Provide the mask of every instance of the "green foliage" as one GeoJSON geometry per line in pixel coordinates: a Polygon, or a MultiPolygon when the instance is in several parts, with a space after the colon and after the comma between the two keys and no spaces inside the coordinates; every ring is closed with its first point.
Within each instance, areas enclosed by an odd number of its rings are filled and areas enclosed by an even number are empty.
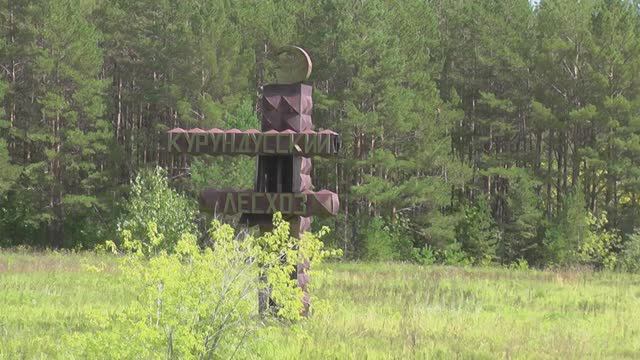
{"type": "Polygon", "coordinates": [[[582,192],[578,186],[565,200],[563,213],[556,219],[556,223],[549,227],[545,235],[545,243],[548,253],[551,258],[549,262],[558,265],[564,266],[576,264],[578,261],[578,251],[582,244],[594,235],[591,230],[589,222],[591,217],[585,207],[585,200],[582,192]]]}
{"type": "Polygon", "coordinates": [[[336,159],[313,159],[314,186],[339,191],[345,214],[332,220],[336,240],[354,259],[369,252],[359,228],[362,216],[382,217],[393,229],[371,241],[379,258],[412,259],[411,249],[429,244],[438,254],[457,242],[476,264],[492,260],[507,264],[524,258],[533,266],[579,262],[576,245],[585,217],[573,211],[582,195],[585,210],[597,215],[606,210],[609,230],[628,236],[639,226],[640,200],[640,16],[635,2],[619,0],[542,0],[467,1],[447,0],[393,2],[378,0],[355,3],[238,0],[235,4],[216,0],[153,1],[0,0],[0,53],[0,229],[3,243],[75,248],[88,247],[109,237],[122,194],[142,168],[161,166],[190,194],[206,187],[252,188],[255,174],[254,159],[175,156],[166,154],[165,131],[175,127],[257,128],[256,89],[274,80],[271,57],[282,44],[301,44],[313,57],[314,123],[317,129],[332,129],[342,134],[342,154],[336,159]]]}
{"type": "Polygon", "coordinates": [[[561,217],[547,231],[545,238],[545,246],[550,257],[549,262],[556,265],[569,266],[581,264],[590,266],[599,269],[614,269],[617,265],[617,253],[621,243],[620,236],[614,231],[607,228],[608,221],[606,211],[596,217],[584,208],[584,196],[578,191],[571,194],[565,201],[565,208],[561,217]]]}
{"type": "Polygon", "coordinates": [[[543,250],[541,244],[539,231],[542,224],[543,215],[539,205],[539,198],[535,191],[538,184],[528,173],[519,169],[512,169],[508,170],[494,169],[493,173],[509,179],[509,191],[506,199],[501,205],[506,207],[505,222],[501,224],[503,231],[497,250],[503,262],[508,263],[522,258],[531,263],[539,261],[543,250]]]}
{"type": "Polygon", "coordinates": [[[598,218],[584,208],[585,200],[579,185],[566,199],[564,203],[564,210],[553,225],[547,229],[544,241],[549,258],[549,263],[562,266],[568,266],[581,264],[600,269],[615,269],[617,262],[617,253],[621,243],[620,237],[616,231],[608,228],[607,212],[602,212],[598,218]]]}
{"type": "MultiPolygon", "coordinates": [[[[196,191],[208,187],[223,189],[227,188],[240,189],[251,189],[255,180],[255,171],[256,163],[255,159],[243,156],[236,156],[232,157],[203,157],[194,159],[190,169],[191,175],[191,181],[196,191]]],[[[260,128],[259,123],[250,101],[245,100],[240,105],[233,113],[227,115],[224,127],[228,129],[233,128],[243,130],[260,128]]]]}
{"type": "Polygon", "coordinates": [[[412,260],[417,263],[421,265],[432,265],[436,263],[437,257],[435,252],[430,246],[426,246],[422,248],[414,248],[412,253],[413,257],[412,260]]]}
{"type": "Polygon", "coordinates": [[[364,232],[365,250],[365,257],[370,260],[387,261],[391,260],[396,256],[396,252],[394,240],[390,233],[389,233],[382,220],[378,218],[374,218],[369,224],[364,232]]]}
{"type": "MultiPolygon", "coordinates": [[[[0,172],[0,200],[4,195],[4,194],[11,186],[17,177],[19,168],[11,163],[6,141],[0,136],[0,169],[3,169],[0,172]]],[[[2,106],[0,106],[0,135],[7,126],[9,124],[5,118],[6,115],[2,106]]],[[[0,79],[0,100],[4,99],[7,87],[6,83],[0,79]]]]}
{"type": "Polygon", "coordinates": [[[613,270],[617,265],[618,257],[617,252],[621,242],[621,239],[617,232],[607,229],[607,225],[608,221],[606,212],[603,212],[598,218],[589,213],[587,220],[587,224],[591,230],[589,234],[580,245],[578,249],[578,257],[581,263],[589,265],[597,269],[602,269],[613,270]]]}
{"type": "MultiPolygon", "coordinates": [[[[163,249],[154,252],[164,241],[164,234],[158,232],[158,226],[152,222],[148,223],[147,242],[132,237],[130,230],[123,230],[121,250],[126,254],[121,266],[125,281],[133,286],[133,291],[139,295],[125,310],[112,318],[97,335],[76,334],[68,339],[71,345],[69,352],[81,357],[128,358],[134,357],[149,358],[162,357],[188,359],[208,359],[229,358],[244,353],[260,324],[256,320],[258,291],[265,287],[269,287],[271,297],[278,304],[277,317],[294,322],[301,319],[302,293],[295,279],[290,279],[298,263],[306,261],[315,269],[327,256],[339,256],[340,252],[325,250],[321,238],[329,231],[325,227],[318,233],[305,233],[300,240],[290,237],[289,225],[279,213],[274,215],[274,230],[257,237],[247,235],[240,239],[232,227],[214,220],[208,232],[212,245],[203,249],[199,247],[196,235],[184,232],[170,253],[163,249]]],[[[104,248],[118,253],[116,245],[109,241],[104,248]]],[[[315,281],[320,272],[314,272],[312,281],[315,281]]]]}
{"type": "Polygon", "coordinates": [[[402,230],[401,224],[387,224],[382,218],[373,218],[367,223],[363,236],[365,255],[366,260],[377,261],[406,260],[411,260],[413,250],[413,244],[410,237],[407,236],[406,232],[402,230]]]}
{"type": "Polygon", "coordinates": [[[620,257],[619,264],[623,270],[636,273],[640,272],[640,231],[636,230],[634,233],[627,238],[624,244],[624,248],[620,257]]]}
{"type": "Polygon", "coordinates": [[[106,101],[103,91],[108,83],[99,75],[103,64],[103,53],[99,46],[101,35],[86,17],[87,7],[78,5],[76,1],[57,1],[43,0],[34,2],[13,2],[1,5],[3,22],[9,24],[0,31],[0,42],[7,47],[0,52],[0,63],[8,85],[2,99],[4,117],[0,116],[2,149],[6,140],[11,162],[22,167],[21,181],[16,184],[14,191],[28,200],[29,223],[36,223],[40,234],[47,234],[45,242],[41,235],[35,239],[23,241],[58,247],[72,247],[91,242],[77,238],[77,232],[65,231],[74,220],[82,219],[79,223],[96,224],[107,206],[109,196],[103,192],[113,186],[108,162],[112,139],[111,124],[104,119],[106,101]],[[94,217],[89,221],[83,222],[86,216],[94,217]]]}
{"type": "MultiPolygon", "coordinates": [[[[251,317],[255,312],[255,300],[257,284],[257,272],[252,262],[246,261],[254,255],[249,242],[236,241],[233,229],[214,221],[210,233],[215,246],[201,251],[193,234],[184,233],[175,245],[172,253],[161,251],[147,260],[139,246],[140,241],[125,233],[122,248],[131,254],[126,256],[121,266],[125,281],[133,286],[138,296],[124,311],[113,318],[100,333],[93,335],[77,335],[71,338],[71,353],[77,352],[79,357],[128,358],[155,358],[159,357],[188,359],[205,358],[228,358],[237,352],[257,326],[251,317]]],[[[161,239],[163,234],[157,234],[155,223],[149,223],[148,239],[161,239]]]]}
{"type": "Polygon", "coordinates": [[[43,237],[41,224],[29,198],[18,192],[10,192],[0,196],[2,203],[0,203],[0,247],[10,247],[19,245],[34,246],[39,245],[39,238],[43,237]]]}
{"type": "Polygon", "coordinates": [[[18,175],[18,167],[10,163],[10,159],[8,153],[6,145],[6,141],[0,138],[0,169],[2,169],[2,173],[0,175],[0,197],[4,196],[6,191],[12,186],[13,182],[17,179],[18,175]]]}
{"type": "MultiPolygon", "coordinates": [[[[297,265],[307,262],[310,269],[314,269],[328,257],[340,257],[343,253],[339,250],[325,250],[321,238],[329,232],[329,228],[324,227],[317,233],[306,232],[298,239],[291,237],[289,225],[282,217],[281,213],[275,213],[273,219],[274,229],[256,238],[244,239],[245,242],[253,243],[256,252],[253,256],[259,268],[259,277],[266,280],[265,286],[269,289],[269,295],[277,305],[276,316],[292,321],[301,319],[302,309],[302,292],[298,285],[297,279],[292,278],[291,274],[296,273],[297,265]]],[[[322,271],[316,270],[308,273],[321,280],[324,275],[322,271]]]]}
{"type": "Polygon", "coordinates": [[[178,193],[169,186],[166,172],[159,167],[152,171],[143,171],[136,178],[131,187],[130,196],[125,206],[118,225],[118,229],[123,235],[122,242],[127,243],[135,240],[136,245],[130,245],[138,252],[148,255],[156,254],[162,251],[172,252],[184,233],[192,234],[198,236],[195,220],[197,213],[196,203],[191,199],[178,193]]]}
{"type": "Polygon", "coordinates": [[[515,262],[510,264],[509,267],[511,269],[521,271],[525,271],[530,269],[528,262],[524,259],[519,259],[515,262]]]}
{"type": "Polygon", "coordinates": [[[436,249],[442,250],[450,244],[456,242],[456,226],[460,221],[462,214],[458,211],[454,212],[448,211],[446,212],[435,212],[429,220],[429,227],[425,232],[426,238],[425,242],[431,245],[436,249]]]}
{"type": "MultiPolygon", "coordinates": [[[[309,319],[296,323],[268,322],[251,332],[246,347],[241,347],[234,358],[287,359],[303,358],[354,359],[365,357],[377,359],[398,358],[499,358],[507,353],[516,358],[639,358],[638,335],[640,329],[638,287],[639,275],[607,272],[580,272],[573,270],[517,270],[502,268],[465,268],[394,263],[341,262],[324,265],[332,273],[314,298],[325,300],[330,311],[317,312],[309,319]]],[[[116,322],[124,312],[138,302],[138,286],[127,280],[131,277],[118,270],[120,258],[92,252],[30,252],[22,250],[0,252],[0,332],[0,358],[5,359],[132,359],[167,359],[164,346],[150,353],[142,342],[159,339],[146,332],[152,325],[140,327],[130,322],[116,322]]],[[[189,315],[193,304],[185,302],[182,308],[189,315]]],[[[219,354],[226,359],[231,356],[220,349],[219,354]]],[[[166,337],[165,333],[157,329],[152,332],[166,337]]],[[[196,292],[186,288],[189,298],[196,292]]],[[[181,262],[180,270],[191,269],[181,262]]],[[[207,295],[218,296],[212,290],[207,295]]]]}
{"type": "Polygon", "coordinates": [[[472,264],[473,260],[463,249],[461,243],[455,242],[449,245],[440,252],[440,261],[442,264],[456,266],[463,266],[472,264]]]}
{"type": "Polygon", "coordinates": [[[495,250],[499,235],[489,209],[485,201],[480,200],[475,204],[471,206],[465,206],[463,210],[463,216],[456,228],[456,238],[462,245],[462,249],[467,254],[474,259],[474,262],[479,263],[490,262],[494,260],[496,250],[495,250]]]}

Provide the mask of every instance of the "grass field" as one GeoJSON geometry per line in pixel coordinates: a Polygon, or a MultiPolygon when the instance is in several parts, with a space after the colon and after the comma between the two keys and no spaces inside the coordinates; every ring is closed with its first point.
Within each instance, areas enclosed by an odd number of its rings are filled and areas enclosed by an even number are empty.
{"type": "MultiPolygon", "coordinates": [[[[582,359],[591,358],[640,359],[640,276],[608,273],[570,272],[548,272],[490,268],[422,267],[418,265],[342,263],[329,266],[333,272],[328,282],[316,296],[329,306],[309,320],[295,326],[271,326],[257,333],[258,340],[251,345],[255,358],[280,359],[378,359],[437,358],[448,359],[543,358],[582,359]]],[[[96,313],[108,314],[122,310],[133,297],[119,277],[114,257],[89,254],[29,254],[0,252],[0,359],[59,358],[62,335],[74,332],[92,332],[96,313]]]]}

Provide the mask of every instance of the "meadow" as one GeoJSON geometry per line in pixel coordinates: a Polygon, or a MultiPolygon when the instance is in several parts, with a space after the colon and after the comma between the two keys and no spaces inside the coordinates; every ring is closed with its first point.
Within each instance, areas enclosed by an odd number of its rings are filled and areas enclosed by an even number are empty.
{"type": "MultiPolygon", "coordinates": [[[[331,273],[313,299],[320,305],[314,316],[296,325],[271,324],[258,331],[243,357],[273,359],[469,359],[531,359],[640,358],[640,276],[605,272],[575,271],[542,271],[522,269],[445,267],[394,263],[347,263],[327,264],[331,273]]],[[[44,253],[4,252],[0,255],[0,359],[46,359],[63,357],[64,338],[75,333],[92,332],[99,327],[96,320],[122,310],[135,297],[119,273],[115,256],[88,253],[44,253]]]]}

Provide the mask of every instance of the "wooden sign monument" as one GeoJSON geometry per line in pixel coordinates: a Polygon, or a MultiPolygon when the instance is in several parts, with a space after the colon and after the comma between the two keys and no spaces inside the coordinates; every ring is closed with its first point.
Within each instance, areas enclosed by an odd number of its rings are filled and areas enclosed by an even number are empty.
{"type": "MultiPolygon", "coordinates": [[[[310,175],[312,166],[310,156],[335,156],[340,148],[340,139],[337,133],[327,130],[316,132],[313,128],[312,117],[312,86],[302,83],[310,76],[312,64],[309,55],[301,48],[291,46],[285,48],[278,53],[276,77],[276,84],[265,85],[259,100],[261,131],[256,130],[186,129],[177,128],[168,131],[168,144],[170,152],[198,155],[249,155],[258,157],[254,190],[233,191],[206,189],[199,196],[201,208],[215,214],[241,214],[241,221],[251,226],[258,225],[263,229],[269,229],[274,212],[280,212],[291,225],[291,235],[297,238],[310,228],[312,216],[329,216],[337,214],[339,206],[338,194],[325,190],[314,192],[310,175]]],[[[308,278],[308,264],[298,264],[296,278],[304,294],[304,314],[308,313],[310,301],[307,290],[308,278]]],[[[261,311],[266,307],[266,299],[261,299],[261,311]]]]}

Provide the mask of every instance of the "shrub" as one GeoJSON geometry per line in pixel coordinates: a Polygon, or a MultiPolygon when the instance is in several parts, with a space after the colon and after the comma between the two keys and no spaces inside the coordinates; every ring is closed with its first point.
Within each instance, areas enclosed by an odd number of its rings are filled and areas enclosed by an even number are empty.
{"type": "Polygon", "coordinates": [[[429,245],[422,248],[413,248],[412,256],[412,260],[417,263],[423,265],[431,265],[435,264],[437,260],[436,253],[429,245]]]}
{"type": "Polygon", "coordinates": [[[586,237],[579,247],[578,252],[578,256],[581,263],[592,266],[598,269],[605,269],[610,270],[615,268],[617,264],[617,260],[616,248],[620,245],[621,239],[617,233],[606,228],[607,222],[606,212],[603,212],[600,217],[596,217],[589,213],[587,217],[587,223],[590,229],[586,237]]]}
{"type": "MultiPolygon", "coordinates": [[[[122,250],[128,252],[121,266],[125,278],[138,295],[136,301],[106,324],[100,333],[92,335],[77,334],[69,340],[70,352],[83,358],[211,358],[228,356],[240,348],[255,325],[250,319],[254,311],[256,280],[256,270],[252,265],[250,243],[234,241],[234,231],[228,226],[213,222],[211,234],[216,243],[214,247],[202,250],[198,247],[195,235],[186,233],[181,236],[171,254],[163,250],[147,260],[140,241],[131,237],[131,233],[124,229],[122,250]]],[[[147,239],[163,238],[154,223],[149,223],[147,239]]]]}
{"type": "Polygon", "coordinates": [[[576,265],[580,261],[578,252],[581,245],[587,239],[593,235],[589,220],[589,214],[585,207],[585,199],[579,185],[565,199],[563,205],[564,209],[546,231],[544,241],[546,252],[547,261],[553,265],[567,266],[576,265]]]}
{"type": "MultiPolygon", "coordinates": [[[[137,300],[123,312],[115,315],[113,319],[97,319],[91,320],[103,324],[103,331],[97,334],[76,334],[68,339],[69,354],[83,358],[178,358],[182,359],[201,358],[229,358],[242,351],[251,334],[261,324],[256,320],[258,291],[266,285],[271,289],[271,296],[279,305],[277,315],[282,319],[293,321],[300,319],[302,307],[302,294],[295,279],[290,276],[300,261],[308,260],[313,268],[327,256],[340,254],[324,250],[320,236],[326,234],[327,228],[316,234],[307,232],[299,241],[289,236],[289,224],[278,213],[274,217],[274,230],[257,237],[247,235],[240,240],[232,227],[214,220],[209,231],[213,246],[203,249],[199,248],[194,234],[183,233],[172,252],[160,250],[148,259],[145,244],[131,236],[130,232],[124,230],[122,246],[118,249],[126,254],[121,267],[126,279],[138,294],[137,300]]],[[[149,223],[146,238],[156,242],[161,241],[164,235],[158,232],[157,224],[149,223]]],[[[113,242],[105,246],[115,251],[113,242]]]]}
{"type": "Polygon", "coordinates": [[[364,242],[365,256],[366,260],[379,261],[404,260],[410,260],[412,256],[413,243],[410,237],[406,235],[402,229],[402,224],[387,224],[380,218],[374,218],[368,224],[364,236],[364,242]]]}
{"type": "Polygon", "coordinates": [[[546,231],[544,243],[547,251],[547,257],[550,263],[561,266],[586,265],[599,269],[612,269],[616,267],[617,259],[616,251],[621,241],[620,237],[616,232],[607,229],[607,214],[603,211],[598,218],[585,209],[585,203],[584,196],[579,185],[564,202],[564,210],[552,226],[546,231]]]}
{"type": "Polygon", "coordinates": [[[145,252],[149,254],[157,253],[162,250],[172,251],[184,232],[198,236],[195,220],[197,213],[197,207],[195,201],[178,193],[169,186],[167,179],[166,171],[158,167],[152,171],[143,171],[137,176],[131,188],[130,196],[118,225],[118,231],[122,234],[127,230],[131,237],[140,243],[139,245],[145,247],[145,252]],[[157,224],[155,233],[161,234],[161,239],[147,237],[151,233],[148,228],[151,223],[157,224]]]}
{"type": "Polygon", "coordinates": [[[395,248],[392,237],[382,220],[378,218],[375,218],[370,221],[364,233],[365,238],[364,241],[365,257],[367,260],[388,261],[392,260],[396,254],[395,248]]]}
{"type": "Polygon", "coordinates": [[[624,247],[621,255],[620,264],[623,270],[631,272],[640,272],[640,229],[636,229],[634,233],[630,235],[624,245],[624,247]]]}
{"type": "Polygon", "coordinates": [[[517,261],[510,264],[509,264],[508,268],[512,270],[525,271],[530,269],[528,262],[524,259],[520,258],[522,259],[518,259],[517,261]]]}
{"type": "Polygon", "coordinates": [[[462,245],[457,242],[448,245],[440,254],[441,262],[446,265],[459,266],[466,266],[472,264],[473,262],[466,252],[462,249],[462,245]]]}

